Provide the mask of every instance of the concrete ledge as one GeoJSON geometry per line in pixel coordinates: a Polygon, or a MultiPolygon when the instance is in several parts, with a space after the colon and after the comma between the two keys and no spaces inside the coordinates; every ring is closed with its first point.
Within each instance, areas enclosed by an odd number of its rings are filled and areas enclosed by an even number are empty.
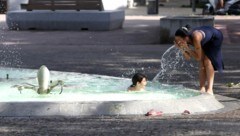
{"type": "Polygon", "coordinates": [[[146,114],[149,110],[154,109],[159,111],[163,111],[163,113],[167,115],[170,114],[181,114],[185,110],[189,110],[192,114],[196,114],[209,112],[218,110],[225,107],[214,98],[216,97],[206,94],[202,94],[202,95],[186,99],[168,100],[141,101],[74,101],[56,102],[58,101],[52,102],[0,102],[0,116],[72,116],[95,115],[142,115],[146,114]]]}
{"type": "Polygon", "coordinates": [[[165,17],[160,19],[160,43],[173,43],[174,36],[177,29],[188,24],[193,28],[195,27],[207,25],[209,26],[213,26],[214,24],[214,17],[198,16],[177,16],[173,17],[165,17]]]}
{"type": "Polygon", "coordinates": [[[21,10],[16,10],[18,11],[11,11],[7,12],[6,18],[7,24],[10,30],[27,30],[31,29],[44,30],[84,30],[101,31],[105,31],[117,29],[122,28],[123,22],[124,22],[125,14],[124,10],[102,11],[79,11],[81,12],[73,11],[57,11],[51,12],[53,11],[33,11],[29,12],[21,10]]]}
{"type": "MultiPolygon", "coordinates": [[[[103,6],[105,11],[106,10],[124,10],[127,6],[127,0],[102,0],[103,6]]],[[[8,11],[21,10],[20,4],[24,4],[23,3],[27,4],[28,2],[28,0],[7,0],[8,2],[7,6],[8,11]]]]}

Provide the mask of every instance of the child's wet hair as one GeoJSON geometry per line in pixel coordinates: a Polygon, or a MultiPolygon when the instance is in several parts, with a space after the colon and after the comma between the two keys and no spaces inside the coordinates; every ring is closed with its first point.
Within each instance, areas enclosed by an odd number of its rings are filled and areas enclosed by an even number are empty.
{"type": "Polygon", "coordinates": [[[133,87],[137,85],[137,82],[143,82],[141,81],[145,78],[147,81],[147,76],[141,73],[136,73],[132,78],[132,83],[131,87],[133,87]]]}

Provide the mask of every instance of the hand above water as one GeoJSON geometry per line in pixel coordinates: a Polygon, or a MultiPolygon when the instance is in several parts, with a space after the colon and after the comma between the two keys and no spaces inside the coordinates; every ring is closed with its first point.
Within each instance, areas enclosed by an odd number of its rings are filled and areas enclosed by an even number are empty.
{"type": "Polygon", "coordinates": [[[189,48],[187,43],[182,41],[177,41],[179,42],[174,41],[174,43],[175,47],[176,47],[181,50],[184,51],[188,50],[189,48]]]}

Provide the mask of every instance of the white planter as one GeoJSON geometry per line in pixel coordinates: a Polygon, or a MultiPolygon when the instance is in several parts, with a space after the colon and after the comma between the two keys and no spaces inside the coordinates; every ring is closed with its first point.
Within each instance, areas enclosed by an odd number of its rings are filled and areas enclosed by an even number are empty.
{"type": "Polygon", "coordinates": [[[21,9],[20,4],[23,3],[28,3],[28,0],[8,0],[8,11],[19,10],[21,9]]]}
{"type": "Polygon", "coordinates": [[[104,10],[114,10],[125,9],[127,6],[127,0],[102,0],[104,8],[104,10]]]}

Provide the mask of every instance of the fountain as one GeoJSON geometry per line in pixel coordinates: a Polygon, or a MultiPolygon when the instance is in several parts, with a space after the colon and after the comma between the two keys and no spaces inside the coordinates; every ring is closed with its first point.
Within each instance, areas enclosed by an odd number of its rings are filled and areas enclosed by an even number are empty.
{"type": "MultiPolygon", "coordinates": [[[[60,94],[62,93],[63,87],[63,83],[64,85],[63,81],[59,80],[55,81],[50,80],[50,73],[47,67],[43,65],[43,67],[42,65],[38,71],[37,76],[37,78],[38,86],[31,84],[27,83],[20,85],[14,85],[13,87],[19,88],[17,89],[21,92],[24,89],[31,89],[35,91],[39,94],[46,94],[50,93],[52,89],[59,85],[61,85],[61,89],[60,94]]],[[[7,81],[9,78],[9,74],[7,74],[7,81]]]]}
{"type": "Polygon", "coordinates": [[[50,71],[51,76],[51,80],[60,80],[64,81],[63,93],[59,94],[61,87],[54,87],[49,94],[38,94],[36,91],[25,89],[19,93],[18,89],[13,86],[17,84],[30,84],[37,85],[37,70],[27,69],[7,68],[1,67],[0,82],[1,89],[0,90],[0,116],[71,116],[94,115],[134,115],[139,114],[143,115],[152,109],[158,110],[168,115],[172,114],[176,115],[181,113],[185,110],[189,111],[193,114],[203,113],[217,110],[223,108],[223,105],[216,100],[213,95],[202,94],[195,90],[186,88],[181,85],[170,85],[153,82],[149,82],[145,91],[141,92],[127,92],[126,89],[131,83],[131,79],[106,76],[85,74],[70,72],[66,72],[50,71]]]}

